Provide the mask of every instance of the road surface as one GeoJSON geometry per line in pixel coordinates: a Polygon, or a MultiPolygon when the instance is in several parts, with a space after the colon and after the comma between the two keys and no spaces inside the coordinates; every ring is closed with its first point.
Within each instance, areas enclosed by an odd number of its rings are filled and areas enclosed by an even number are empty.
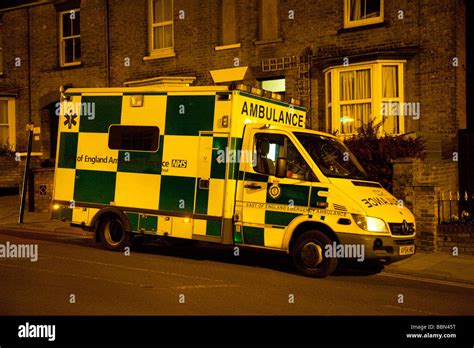
{"type": "Polygon", "coordinates": [[[32,262],[28,259],[0,259],[0,315],[474,315],[474,286],[426,280],[385,273],[373,267],[346,265],[326,279],[312,279],[296,274],[288,264],[286,255],[241,249],[240,256],[234,256],[232,249],[203,246],[170,247],[157,245],[146,245],[128,254],[104,250],[90,238],[85,237],[1,230],[0,243],[38,244],[38,262],[32,262]]]}

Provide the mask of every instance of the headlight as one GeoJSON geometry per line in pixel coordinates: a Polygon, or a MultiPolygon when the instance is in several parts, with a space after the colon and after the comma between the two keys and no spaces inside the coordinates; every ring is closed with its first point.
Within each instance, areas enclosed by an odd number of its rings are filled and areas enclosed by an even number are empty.
{"type": "Polygon", "coordinates": [[[357,225],[362,229],[369,232],[380,233],[389,233],[389,231],[386,224],[384,220],[378,218],[365,216],[356,214],[352,214],[354,220],[357,225]]]}

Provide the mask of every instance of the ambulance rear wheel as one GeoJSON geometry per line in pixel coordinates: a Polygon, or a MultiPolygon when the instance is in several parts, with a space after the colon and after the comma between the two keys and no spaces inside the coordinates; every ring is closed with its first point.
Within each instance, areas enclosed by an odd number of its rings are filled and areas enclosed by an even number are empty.
{"type": "Polygon", "coordinates": [[[322,278],[331,274],[336,268],[338,263],[336,258],[331,258],[325,257],[325,246],[332,243],[332,241],[328,236],[321,232],[316,230],[311,230],[301,234],[294,244],[292,252],[293,262],[298,271],[307,276],[318,278],[322,278]]]}
{"type": "Polygon", "coordinates": [[[115,251],[123,251],[125,247],[129,246],[129,235],[126,230],[120,218],[112,215],[113,216],[107,216],[103,218],[99,226],[100,239],[103,246],[107,249],[115,251]]]}

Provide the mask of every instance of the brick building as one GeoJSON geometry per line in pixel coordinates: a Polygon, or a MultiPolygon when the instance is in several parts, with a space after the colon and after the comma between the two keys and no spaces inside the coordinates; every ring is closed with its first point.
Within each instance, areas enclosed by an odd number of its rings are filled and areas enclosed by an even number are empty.
{"type": "MultiPolygon", "coordinates": [[[[55,158],[56,104],[59,98],[59,86],[90,87],[120,86],[137,83],[158,83],[162,77],[180,77],[197,85],[214,84],[209,71],[239,66],[248,67],[244,82],[300,99],[311,114],[307,125],[312,128],[337,133],[342,136],[353,134],[357,128],[373,119],[377,122],[384,120],[382,131],[391,134],[413,133],[427,139],[428,157],[422,168],[416,168],[417,178],[402,176],[400,186],[432,185],[434,193],[444,190],[455,191],[458,187],[457,163],[452,158],[458,151],[458,131],[474,123],[466,118],[466,72],[473,74],[466,58],[466,42],[471,43],[465,21],[472,8],[468,1],[458,0],[286,0],[216,0],[204,1],[182,0],[84,0],[23,2],[6,0],[0,11],[1,54],[0,99],[0,143],[8,142],[20,152],[26,149],[25,123],[31,121],[42,129],[41,139],[33,145],[42,159],[55,158]]],[[[433,221],[431,208],[422,207],[422,215],[433,221]]],[[[408,193],[404,198],[411,205],[414,199],[408,193]]]]}

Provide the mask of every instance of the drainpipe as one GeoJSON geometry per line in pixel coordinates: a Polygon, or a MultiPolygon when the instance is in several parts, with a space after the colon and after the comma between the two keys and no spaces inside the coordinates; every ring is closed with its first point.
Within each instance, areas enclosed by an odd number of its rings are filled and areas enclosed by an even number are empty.
{"type": "Polygon", "coordinates": [[[32,66],[31,59],[31,44],[30,23],[30,19],[29,8],[26,8],[27,20],[27,32],[28,64],[28,83],[29,105],[29,123],[33,122],[32,121],[32,101],[31,84],[32,86],[31,79],[31,70],[32,66]]]}
{"type": "Polygon", "coordinates": [[[110,55],[109,34],[109,4],[108,0],[104,0],[104,8],[105,14],[104,18],[105,22],[105,54],[106,74],[106,87],[110,87],[110,55]]]}

